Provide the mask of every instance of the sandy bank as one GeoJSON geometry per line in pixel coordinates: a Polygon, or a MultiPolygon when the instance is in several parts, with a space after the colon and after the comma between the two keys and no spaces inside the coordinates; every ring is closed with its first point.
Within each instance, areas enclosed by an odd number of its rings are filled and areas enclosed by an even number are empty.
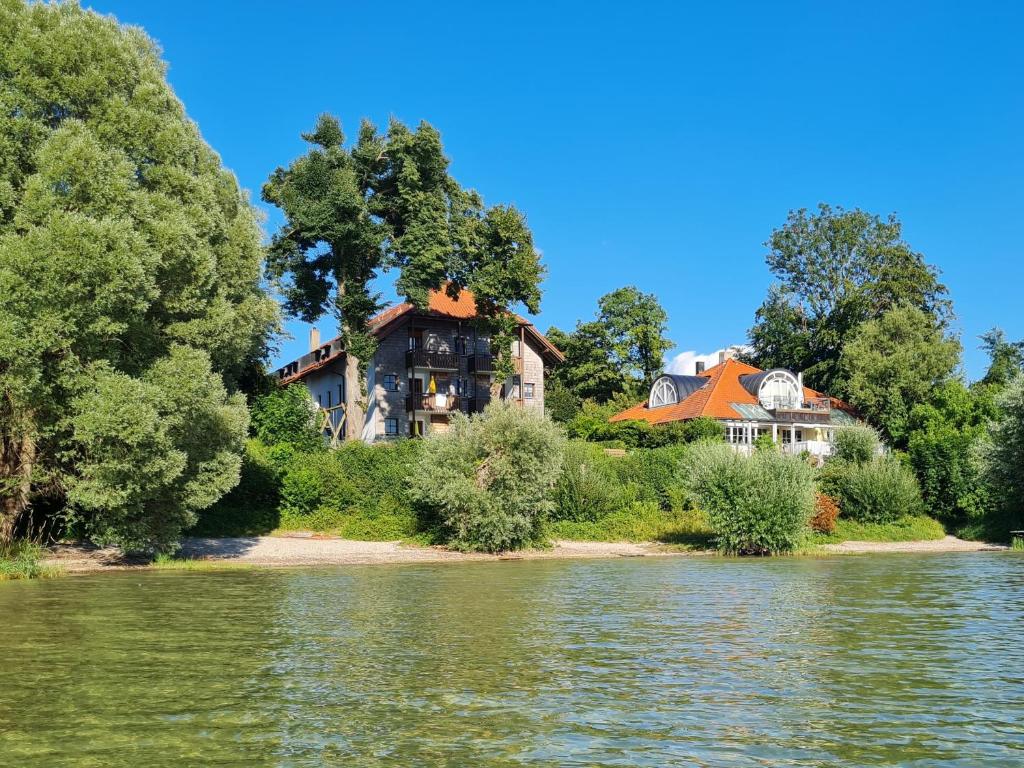
{"type": "MultiPolygon", "coordinates": [[[[266,536],[235,538],[190,538],[183,541],[180,556],[190,559],[268,567],[436,562],[659,556],[680,554],[676,549],[657,543],[615,543],[556,541],[551,548],[493,555],[489,554],[456,552],[443,547],[428,547],[405,545],[399,542],[377,542],[348,540],[326,536],[297,534],[285,536],[266,536]]],[[[72,545],[60,545],[52,548],[45,564],[56,566],[69,573],[130,569],[148,567],[148,562],[123,557],[118,550],[72,545]]]]}
{"type": "MultiPolygon", "coordinates": [[[[285,567],[331,565],[557,559],[702,555],[708,553],[683,551],[662,544],[652,543],[555,541],[551,548],[502,554],[462,553],[445,548],[404,545],[399,542],[378,542],[356,541],[311,534],[236,538],[192,538],[184,540],[181,555],[186,558],[203,561],[264,567],[285,567]]],[[[841,554],[930,552],[965,552],[1006,550],[1005,546],[967,541],[949,536],[939,540],[903,542],[866,542],[852,541],[820,546],[819,552],[841,554]]],[[[71,573],[147,568],[148,562],[123,557],[117,549],[101,549],[70,545],[61,545],[53,548],[44,563],[71,573]]]]}
{"type": "Polygon", "coordinates": [[[826,552],[841,553],[900,553],[923,552],[963,552],[1000,551],[1008,549],[1003,545],[963,540],[953,536],[947,536],[941,539],[920,541],[898,542],[845,541],[841,543],[822,545],[821,550],[826,552]]]}

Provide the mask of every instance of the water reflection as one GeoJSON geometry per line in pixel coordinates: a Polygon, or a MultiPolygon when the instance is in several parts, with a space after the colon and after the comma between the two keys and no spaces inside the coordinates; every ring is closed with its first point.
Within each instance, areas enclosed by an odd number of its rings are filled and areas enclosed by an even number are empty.
{"type": "Polygon", "coordinates": [[[293,571],[131,574],[0,585],[0,648],[0,763],[7,765],[499,765],[1018,765],[1024,763],[1024,557],[974,554],[773,560],[678,559],[446,564],[293,571]]]}

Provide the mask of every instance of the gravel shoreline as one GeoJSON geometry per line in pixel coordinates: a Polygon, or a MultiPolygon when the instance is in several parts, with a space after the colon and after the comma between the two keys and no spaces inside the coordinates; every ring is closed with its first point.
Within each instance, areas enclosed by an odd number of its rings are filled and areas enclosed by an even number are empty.
{"type": "MultiPolygon", "coordinates": [[[[355,541],[315,534],[234,538],[188,538],[182,542],[181,556],[188,559],[226,565],[236,564],[258,567],[301,567],[306,566],[518,560],[672,556],[702,556],[709,552],[687,551],[657,543],[555,541],[550,548],[500,554],[464,553],[438,546],[424,547],[392,542],[355,541]]],[[[821,546],[815,551],[825,554],[978,552],[1006,550],[1006,546],[968,541],[948,536],[940,540],[901,542],[874,542],[852,541],[821,546]]],[[[124,557],[118,550],[75,545],[58,545],[51,549],[43,564],[56,567],[67,573],[79,573],[149,568],[149,562],[124,557]]]]}

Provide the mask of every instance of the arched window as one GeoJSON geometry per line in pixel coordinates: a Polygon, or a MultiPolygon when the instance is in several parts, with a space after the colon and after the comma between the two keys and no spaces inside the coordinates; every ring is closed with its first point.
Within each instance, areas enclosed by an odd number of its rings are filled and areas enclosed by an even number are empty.
{"type": "Polygon", "coordinates": [[[771,371],[765,377],[761,383],[758,393],[758,398],[762,407],[770,410],[780,408],[796,409],[800,407],[802,400],[802,394],[799,390],[797,378],[787,371],[771,371]]]}
{"type": "Polygon", "coordinates": [[[666,377],[661,377],[653,384],[649,401],[649,407],[654,408],[667,405],[678,403],[678,396],[676,388],[672,380],[666,377]]]}

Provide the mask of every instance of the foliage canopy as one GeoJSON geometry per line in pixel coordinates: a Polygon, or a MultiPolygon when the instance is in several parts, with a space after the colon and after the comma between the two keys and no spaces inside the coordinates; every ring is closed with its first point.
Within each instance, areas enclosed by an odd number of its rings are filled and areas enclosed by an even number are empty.
{"type": "Polygon", "coordinates": [[[31,4],[6,0],[0,6],[0,316],[0,539],[11,538],[25,509],[58,512],[68,504],[71,517],[105,540],[132,546],[170,547],[177,529],[236,482],[247,419],[244,403],[227,393],[259,368],[277,311],[260,286],[262,252],[256,215],[229,172],[202,139],[169,86],[155,44],[137,28],[125,27],[71,3],[31,4]]]}

